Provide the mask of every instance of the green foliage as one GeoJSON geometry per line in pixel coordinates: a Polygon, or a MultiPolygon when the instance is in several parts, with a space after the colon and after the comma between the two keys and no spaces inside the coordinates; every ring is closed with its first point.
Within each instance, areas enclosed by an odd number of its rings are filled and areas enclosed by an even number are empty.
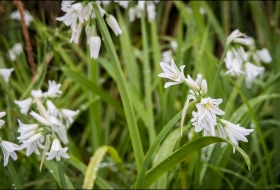
{"type": "MultiPolygon", "coordinates": [[[[68,130],[69,143],[62,146],[68,148],[69,159],[62,159],[61,165],[57,166],[55,161],[45,161],[41,171],[39,169],[41,156],[33,154],[27,157],[25,150],[17,152],[18,159],[14,162],[10,157],[7,167],[3,167],[3,156],[0,156],[0,188],[47,188],[51,189],[64,187],[63,176],[68,189],[85,188],[122,189],[126,188],[193,189],[238,189],[279,189],[280,129],[280,73],[280,47],[279,28],[280,2],[241,1],[213,2],[192,1],[187,3],[180,1],[163,1],[156,4],[157,15],[155,20],[149,22],[146,16],[129,23],[129,11],[120,7],[115,3],[111,3],[106,9],[110,14],[115,15],[123,33],[117,37],[108,26],[95,5],[97,34],[103,39],[98,59],[92,60],[83,29],[79,44],[69,43],[71,33],[69,27],[54,20],[62,13],[36,9],[44,2],[25,2],[25,8],[29,10],[34,18],[29,27],[34,59],[36,63],[36,74],[32,75],[28,62],[26,50],[13,61],[8,58],[7,53],[15,43],[25,44],[20,21],[10,19],[10,14],[16,7],[10,2],[0,2],[0,43],[0,68],[15,68],[7,84],[1,76],[0,111],[4,111],[8,114],[2,118],[5,122],[0,131],[1,138],[18,144],[18,119],[26,123],[33,121],[29,114],[23,116],[14,101],[30,97],[31,90],[43,89],[47,90],[49,80],[54,80],[61,84],[62,95],[53,99],[55,105],[68,109],[81,110],[68,130]],[[162,58],[161,52],[171,49],[170,41],[176,41],[178,45],[172,56],[177,66],[185,65],[184,73],[189,75],[195,79],[197,74],[201,73],[208,83],[208,90],[213,98],[222,98],[223,102],[220,106],[226,113],[222,118],[248,129],[253,128],[254,132],[248,136],[248,143],[240,142],[238,147],[228,140],[217,137],[202,137],[202,133],[195,133],[190,121],[195,104],[191,103],[186,115],[183,136],[180,136],[179,121],[189,90],[186,85],[175,85],[165,89],[163,86],[166,80],[157,76],[162,72],[159,63],[162,58]],[[236,28],[255,39],[257,48],[268,48],[273,61],[265,66],[265,73],[254,82],[251,89],[246,88],[244,77],[231,77],[225,74],[226,69],[224,60],[227,36],[236,28]],[[220,142],[230,143],[221,149],[220,142]],[[232,154],[232,146],[238,151],[232,154]],[[57,171],[61,167],[64,174],[57,171]],[[203,7],[204,13],[199,13],[203,7]]],[[[53,2],[57,6],[60,11],[60,2],[53,2]]],[[[35,106],[30,109],[38,112],[35,106]]]]}

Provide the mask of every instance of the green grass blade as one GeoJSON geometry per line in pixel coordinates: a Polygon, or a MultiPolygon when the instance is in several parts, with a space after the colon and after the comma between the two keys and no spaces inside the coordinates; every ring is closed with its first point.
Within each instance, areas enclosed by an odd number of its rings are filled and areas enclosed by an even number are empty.
{"type": "Polygon", "coordinates": [[[99,95],[101,99],[102,99],[107,103],[116,109],[116,111],[118,111],[120,115],[124,116],[123,110],[120,104],[105,91],[101,88],[92,82],[90,81],[85,77],[71,70],[72,69],[63,68],[64,73],[76,82],[84,86],[88,89],[99,95]]]}
{"type": "Polygon", "coordinates": [[[109,56],[110,57],[115,74],[116,80],[121,97],[125,113],[129,131],[132,144],[136,161],[136,163],[138,171],[140,170],[141,164],[143,160],[144,156],[142,145],[134,112],[129,94],[128,89],[123,72],[122,71],[120,62],[116,51],[107,27],[106,24],[101,15],[98,7],[97,4],[93,4],[93,7],[96,14],[98,26],[104,40],[105,47],[109,56]]]}
{"type": "MultiPolygon", "coordinates": [[[[138,176],[136,183],[135,188],[142,188],[142,187],[144,180],[144,176],[147,170],[147,168],[152,157],[156,150],[156,149],[162,141],[166,136],[175,123],[181,118],[181,115],[182,111],[181,111],[175,115],[165,126],[161,131],[149,149],[145,157],[140,170],[138,176]]],[[[194,108],[195,104],[193,101],[189,106],[188,111],[194,108]]]]}

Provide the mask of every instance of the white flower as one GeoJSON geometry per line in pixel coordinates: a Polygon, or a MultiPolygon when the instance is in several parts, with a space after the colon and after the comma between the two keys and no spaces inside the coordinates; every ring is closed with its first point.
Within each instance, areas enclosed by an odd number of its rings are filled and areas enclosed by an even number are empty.
{"type": "Polygon", "coordinates": [[[137,8],[143,11],[144,11],[145,7],[145,5],[146,1],[140,0],[139,0],[137,6],[137,8]]]}
{"type": "Polygon", "coordinates": [[[252,46],[254,42],[254,39],[250,37],[245,37],[247,38],[236,38],[232,41],[239,44],[248,46],[252,46]]]}
{"type": "Polygon", "coordinates": [[[162,62],[169,63],[170,63],[170,62],[172,58],[172,51],[170,50],[165,50],[167,51],[163,51],[162,54],[162,62]]]}
{"type": "Polygon", "coordinates": [[[59,94],[60,94],[63,92],[59,90],[61,86],[61,84],[56,84],[56,81],[53,80],[53,81],[50,80],[48,81],[49,85],[48,91],[44,93],[44,96],[47,97],[53,98],[59,96],[59,94]]]}
{"type": "Polygon", "coordinates": [[[148,21],[151,22],[155,19],[156,15],[156,11],[155,10],[156,8],[154,4],[152,3],[148,5],[147,4],[147,9],[148,21]]]}
{"type": "Polygon", "coordinates": [[[38,147],[42,149],[45,147],[40,143],[40,140],[36,140],[30,143],[28,143],[24,142],[21,146],[22,148],[26,148],[26,156],[30,156],[34,151],[37,155],[41,155],[40,154],[38,147]]]}
{"type": "Polygon", "coordinates": [[[42,124],[46,126],[51,126],[51,124],[48,119],[45,118],[33,111],[31,111],[30,114],[31,115],[38,121],[42,124]]]}
{"type": "Polygon", "coordinates": [[[24,135],[30,132],[30,131],[34,131],[39,128],[38,124],[26,124],[22,123],[19,119],[18,121],[19,125],[18,133],[19,132],[22,134],[20,135],[24,135]]]}
{"type": "MultiPolygon", "coordinates": [[[[31,21],[33,20],[33,18],[27,10],[24,10],[24,18],[27,26],[29,26],[31,21]]],[[[12,12],[10,16],[11,18],[12,19],[21,21],[21,17],[19,11],[17,10],[13,12],[12,12]]]]}
{"type": "Polygon", "coordinates": [[[51,115],[50,118],[51,124],[52,122],[52,127],[53,131],[57,133],[59,137],[65,145],[66,144],[68,143],[67,133],[66,126],[57,118],[51,115]]]}
{"type": "Polygon", "coordinates": [[[62,109],[61,111],[62,115],[66,121],[66,122],[68,126],[73,123],[74,119],[72,118],[75,117],[79,112],[79,110],[75,111],[74,111],[67,109],[62,109]]]}
{"type": "Polygon", "coordinates": [[[7,69],[5,69],[1,68],[0,70],[0,74],[4,79],[7,83],[9,79],[9,78],[11,74],[14,70],[13,68],[7,69]]]}
{"type": "Polygon", "coordinates": [[[171,41],[170,43],[173,50],[174,51],[176,52],[177,51],[178,43],[176,41],[172,40],[171,41]]]}
{"type": "Polygon", "coordinates": [[[135,21],[136,11],[136,9],[132,7],[130,8],[129,9],[129,21],[131,22],[135,21]]]}
{"type": "Polygon", "coordinates": [[[200,88],[196,82],[190,77],[190,76],[189,74],[185,80],[189,87],[193,90],[197,92],[201,89],[200,88]]]}
{"type": "Polygon", "coordinates": [[[229,45],[234,39],[242,37],[246,37],[246,35],[242,33],[237,29],[235,30],[228,36],[227,41],[227,45],[229,45]]]}
{"type": "MultiPolygon", "coordinates": [[[[106,12],[100,5],[100,1],[96,1],[95,3],[97,4],[99,11],[102,17],[103,17],[106,12]]],[[[96,18],[95,12],[92,12],[92,18],[96,18]]]]}
{"type": "Polygon", "coordinates": [[[88,44],[90,48],[90,57],[96,59],[98,58],[99,53],[101,45],[101,40],[99,36],[93,36],[89,39],[88,44]]]}
{"type": "Polygon", "coordinates": [[[244,71],[242,71],[242,61],[240,57],[236,57],[233,55],[235,55],[233,51],[227,51],[225,60],[224,60],[226,64],[225,64],[227,69],[228,69],[226,73],[224,74],[228,74],[232,76],[239,76],[239,75],[244,73],[244,71]]]}
{"type": "Polygon", "coordinates": [[[114,2],[118,2],[120,6],[126,9],[127,8],[130,1],[131,0],[122,1],[124,0],[114,0],[114,2]]]}
{"type": "Polygon", "coordinates": [[[23,148],[18,145],[11,142],[5,141],[0,138],[0,145],[2,149],[4,156],[4,168],[8,163],[9,156],[11,156],[15,161],[17,158],[17,154],[16,156],[15,150],[23,150],[21,149],[23,148]]]}
{"type": "Polygon", "coordinates": [[[68,149],[67,147],[63,148],[62,148],[59,140],[58,139],[54,139],[51,147],[51,151],[45,154],[48,155],[47,160],[51,160],[55,157],[57,161],[60,161],[61,159],[61,157],[67,158],[71,158],[66,154],[66,152],[68,149]]]}
{"type": "MultiPolygon", "coordinates": [[[[5,121],[0,119],[0,130],[1,128],[5,123],[5,121]]],[[[0,112],[0,118],[1,118],[6,115],[6,112],[0,112]]]]}
{"type": "Polygon", "coordinates": [[[73,31],[76,31],[77,20],[79,16],[80,20],[81,18],[80,22],[83,22],[82,17],[80,17],[81,11],[83,7],[81,3],[76,3],[72,5],[69,4],[71,3],[67,3],[66,6],[68,8],[62,7],[64,8],[63,11],[67,13],[63,16],[56,19],[57,20],[64,22],[65,25],[70,26],[73,31]]]}
{"type": "Polygon", "coordinates": [[[173,59],[172,58],[170,66],[168,63],[160,62],[160,65],[162,69],[164,72],[159,74],[158,76],[161,77],[170,79],[174,81],[175,82],[166,82],[164,86],[164,88],[167,88],[172,85],[183,83],[185,79],[184,73],[183,69],[184,70],[185,65],[180,66],[180,70],[182,71],[179,71],[173,59]]]}
{"type": "Polygon", "coordinates": [[[33,100],[31,99],[33,98],[29,98],[19,101],[15,100],[14,102],[20,107],[20,112],[23,114],[27,114],[28,111],[31,105],[33,100]]]}
{"type": "Polygon", "coordinates": [[[255,78],[264,72],[264,67],[259,67],[254,65],[249,62],[248,61],[245,65],[245,70],[246,80],[246,84],[249,89],[252,85],[252,83],[255,79],[255,78]]]}
{"type": "Polygon", "coordinates": [[[195,83],[200,86],[200,83],[201,85],[203,75],[200,73],[198,73],[196,79],[195,78],[195,83]]]}
{"type": "MultiPolygon", "coordinates": [[[[236,125],[232,123],[225,120],[221,119],[222,124],[220,123],[218,123],[218,136],[229,139],[232,142],[237,145],[238,145],[238,141],[248,142],[247,138],[245,136],[249,135],[252,131],[253,133],[253,129],[247,129],[239,126],[239,124],[236,125]],[[226,126],[223,126],[224,125],[226,126]]],[[[225,144],[227,143],[222,143],[222,148],[225,144]]],[[[235,148],[233,148],[233,153],[235,153],[235,148]]]]}
{"type": "Polygon", "coordinates": [[[200,103],[196,104],[197,112],[194,112],[192,113],[194,118],[190,121],[192,121],[194,126],[195,126],[195,130],[196,132],[200,132],[203,129],[207,130],[210,134],[214,136],[215,135],[215,131],[214,127],[216,124],[216,115],[223,115],[224,113],[224,111],[220,110],[218,107],[219,104],[222,103],[222,99],[212,99],[209,97],[207,98],[203,98],[200,103]]]}
{"type": "Polygon", "coordinates": [[[61,4],[61,10],[65,12],[68,12],[71,8],[72,5],[71,4],[76,1],[64,0],[63,0],[61,4]]]}
{"type": "Polygon", "coordinates": [[[207,83],[205,79],[203,79],[200,86],[201,86],[201,89],[202,95],[206,95],[208,88],[207,87],[207,83]]]}
{"type": "Polygon", "coordinates": [[[8,52],[8,58],[9,56],[10,60],[15,61],[17,56],[21,54],[23,50],[22,47],[23,46],[19,43],[16,43],[8,52]]]}
{"type": "Polygon", "coordinates": [[[116,36],[119,36],[117,35],[122,34],[122,30],[121,30],[115,17],[111,15],[110,14],[107,18],[106,16],[106,21],[110,28],[112,29],[116,36]]]}
{"type": "Polygon", "coordinates": [[[266,48],[264,48],[262,49],[257,51],[257,54],[261,61],[265,63],[269,63],[273,60],[272,59],[269,52],[266,48]]]}
{"type": "Polygon", "coordinates": [[[84,21],[87,21],[92,13],[92,3],[89,3],[83,7],[81,11],[81,14],[79,16],[81,17],[79,17],[81,21],[82,24],[84,21]]]}
{"type": "Polygon", "coordinates": [[[43,93],[41,89],[37,89],[39,90],[32,90],[31,92],[31,96],[34,97],[39,98],[43,97],[43,93]]]}
{"type": "Polygon", "coordinates": [[[80,23],[77,25],[77,29],[73,30],[72,31],[71,40],[70,38],[70,43],[73,42],[77,44],[78,44],[80,35],[82,30],[82,23],[80,23]]]}

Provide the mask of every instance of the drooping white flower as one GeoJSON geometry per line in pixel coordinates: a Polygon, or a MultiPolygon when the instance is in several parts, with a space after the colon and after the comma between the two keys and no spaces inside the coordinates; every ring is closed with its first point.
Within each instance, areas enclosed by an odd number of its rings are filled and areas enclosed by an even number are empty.
{"type": "Polygon", "coordinates": [[[227,70],[228,69],[225,74],[228,74],[232,76],[239,76],[239,75],[244,73],[244,71],[242,71],[242,59],[240,57],[236,57],[233,51],[227,51],[225,61],[224,59],[227,70]]]}
{"type": "Polygon", "coordinates": [[[17,56],[21,54],[23,50],[22,45],[20,43],[16,43],[8,52],[8,54],[7,52],[9,58],[11,59],[9,60],[15,61],[17,56]]]}
{"type": "Polygon", "coordinates": [[[8,141],[5,141],[0,138],[0,146],[3,152],[4,158],[4,168],[8,163],[9,156],[10,156],[15,160],[17,159],[17,155],[16,155],[15,151],[22,150],[22,149],[23,148],[18,145],[8,141]]]}
{"type": "MultiPolygon", "coordinates": [[[[29,26],[31,22],[33,19],[33,18],[29,12],[30,11],[24,10],[24,18],[27,26],[29,26]]],[[[21,21],[21,18],[20,14],[18,10],[17,10],[13,12],[12,12],[10,16],[11,18],[12,19],[21,21]]]]}
{"type": "Polygon", "coordinates": [[[147,11],[148,21],[151,22],[155,19],[156,15],[156,9],[155,11],[156,8],[154,4],[152,3],[151,3],[147,5],[147,11]]]}
{"type": "Polygon", "coordinates": [[[248,46],[252,46],[254,42],[254,39],[250,37],[247,37],[243,38],[236,38],[232,41],[239,44],[248,46]]]}
{"type": "Polygon", "coordinates": [[[7,83],[9,80],[9,78],[11,74],[14,70],[14,68],[5,69],[1,68],[0,70],[0,74],[4,79],[7,83]]]}
{"type": "Polygon", "coordinates": [[[175,53],[177,51],[178,43],[176,41],[172,40],[170,41],[171,47],[175,53]]]}
{"type": "Polygon", "coordinates": [[[59,140],[58,139],[54,139],[52,144],[50,152],[47,152],[46,155],[48,155],[47,160],[51,160],[55,158],[56,158],[57,161],[60,161],[61,159],[61,157],[67,158],[71,158],[67,155],[66,151],[69,149],[67,147],[63,148],[62,147],[59,140]]]}
{"type": "Polygon", "coordinates": [[[20,107],[20,111],[21,113],[26,115],[29,109],[32,104],[32,100],[33,102],[32,98],[28,98],[20,101],[15,100],[14,102],[20,107]]]}
{"type": "MultiPolygon", "coordinates": [[[[5,123],[5,121],[0,119],[0,130],[1,128],[5,123]]],[[[1,118],[6,115],[6,112],[0,112],[0,118],[1,118]]]]}
{"type": "Polygon", "coordinates": [[[171,62],[172,56],[172,51],[170,50],[165,50],[167,51],[163,51],[162,54],[162,62],[169,63],[171,62]]]}
{"type": "Polygon", "coordinates": [[[118,23],[116,19],[113,15],[108,15],[110,16],[106,17],[106,21],[110,28],[112,29],[116,36],[119,36],[117,35],[122,34],[122,30],[120,28],[118,23]]]}
{"type": "Polygon", "coordinates": [[[62,109],[61,112],[63,117],[66,121],[67,125],[68,126],[73,123],[74,119],[73,119],[79,112],[79,110],[74,111],[67,109],[62,109]]]}
{"type": "Polygon", "coordinates": [[[261,61],[265,63],[269,63],[273,60],[272,59],[269,52],[266,48],[264,48],[262,49],[257,51],[257,54],[261,61]]]}
{"type": "Polygon", "coordinates": [[[127,8],[130,1],[131,0],[122,1],[124,0],[115,0],[113,1],[119,3],[120,6],[126,9],[127,8]]]}
{"type": "Polygon", "coordinates": [[[233,31],[227,38],[227,45],[228,45],[234,40],[241,37],[245,37],[247,36],[243,33],[242,33],[237,29],[233,31]]]}
{"type": "Polygon", "coordinates": [[[66,127],[58,118],[53,116],[54,115],[50,115],[50,120],[52,124],[52,127],[53,131],[57,133],[59,137],[65,145],[66,144],[68,143],[67,132],[66,127]]]}
{"type": "Polygon", "coordinates": [[[98,58],[99,53],[101,45],[101,40],[99,36],[94,36],[90,38],[88,42],[88,44],[90,48],[90,57],[96,59],[98,58]]]}
{"type": "Polygon", "coordinates": [[[49,87],[47,92],[44,92],[44,96],[47,97],[53,98],[59,96],[59,94],[62,94],[62,91],[59,90],[61,86],[61,84],[56,84],[56,81],[52,80],[54,81],[49,80],[48,83],[49,83],[49,87]]]}
{"type": "Polygon", "coordinates": [[[28,143],[24,142],[21,146],[22,148],[26,148],[26,156],[30,156],[34,151],[37,155],[40,155],[39,149],[37,148],[39,148],[43,149],[44,147],[40,142],[39,138],[38,140],[32,141],[34,142],[28,143]]]}
{"type": "Polygon", "coordinates": [[[80,23],[77,25],[77,29],[73,30],[72,31],[71,40],[70,38],[70,43],[73,42],[77,44],[78,44],[80,35],[82,30],[82,23],[80,23]]]}
{"type": "Polygon", "coordinates": [[[248,61],[245,65],[245,71],[246,79],[245,77],[247,87],[251,89],[252,83],[256,78],[258,76],[264,72],[264,67],[260,67],[256,66],[249,62],[248,61]]]}
{"type": "Polygon", "coordinates": [[[164,86],[164,88],[167,88],[172,85],[183,83],[185,79],[184,73],[183,69],[184,70],[185,65],[180,66],[180,70],[182,71],[179,71],[173,59],[172,60],[170,65],[164,62],[160,62],[160,65],[162,69],[164,72],[159,74],[158,76],[161,77],[170,79],[174,81],[175,82],[166,82],[164,86]]]}
{"type": "MultiPolygon", "coordinates": [[[[219,122],[217,126],[218,128],[218,136],[229,139],[232,142],[237,145],[238,145],[238,141],[248,142],[247,138],[245,136],[249,135],[249,134],[255,130],[251,129],[247,129],[242,127],[238,124],[237,125],[225,120],[221,119],[222,124],[220,123],[219,122]]],[[[222,148],[225,144],[227,143],[222,143],[222,148]]],[[[235,148],[233,148],[233,153],[235,153],[235,148]]]]}

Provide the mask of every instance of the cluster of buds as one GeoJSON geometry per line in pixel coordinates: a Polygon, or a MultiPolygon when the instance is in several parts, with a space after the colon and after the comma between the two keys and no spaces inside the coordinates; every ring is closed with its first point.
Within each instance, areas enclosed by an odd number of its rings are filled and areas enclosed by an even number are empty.
{"type": "Polygon", "coordinates": [[[256,50],[255,41],[253,38],[249,37],[242,33],[238,30],[239,29],[235,30],[228,36],[227,41],[228,50],[226,53],[226,58],[224,59],[227,69],[226,74],[233,76],[238,76],[245,73],[246,81],[246,87],[251,88],[253,82],[257,77],[263,73],[265,69],[261,66],[261,62],[266,63],[270,63],[272,60],[268,50],[264,48],[260,50],[256,50]],[[246,52],[244,48],[248,49],[246,52]]]}
{"type": "MultiPolygon", "coordinates": [[[[203,136],[216,136],[226,138],[238,146],[238,141],[248,142],[245,136],[249,135],[254,129],[246,129],[230,122],[220,118],[218,118],[226,113],[217,106],[222,103],[222,99],[212,99],[211,97],[207,97],[207,83],[205,79],[202,80],[202,76],[198,74],[198,77],[196,81],[193,80],[189,74],[186,78],[184,74],[184,69],[185,65],[182,65],[179,70],[172,59],[170,65],[166,63],[162,62],[160,64],[164,72],[158,75],[161,77],[170,79],[175,82],[166,82],[164,87],[166,88],[172,85],[184,83],[188,86],[190,90],[190,94],[188,96],[182,112],[181,127],[181,135],[185,116],[190,102],[192,99],[196,104],[196,111],[193,111],[192,114],[193,118],[191,120],[192,125],[195,127],[194,131],[199,132],[203,131],[203,136]]],[[[222,144],[223,147],[226,144],[222,144]]],[[[232,150],[235,152],[235,149],[232,150]]]]}

